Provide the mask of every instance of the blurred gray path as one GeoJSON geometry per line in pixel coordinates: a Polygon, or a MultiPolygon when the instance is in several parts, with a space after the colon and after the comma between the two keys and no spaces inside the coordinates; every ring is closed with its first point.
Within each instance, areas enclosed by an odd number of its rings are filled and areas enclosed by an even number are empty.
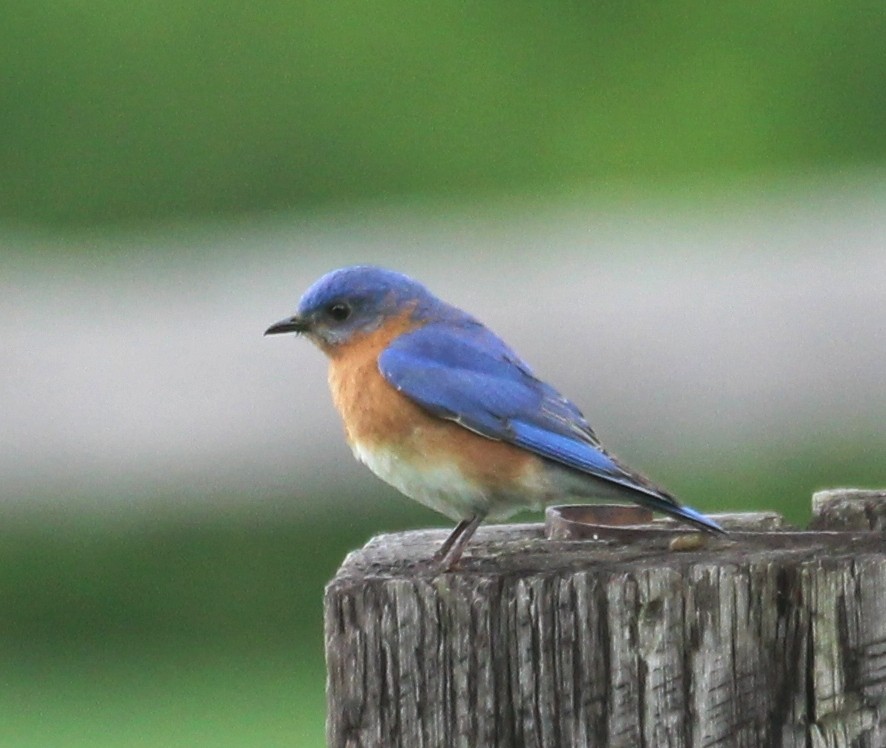
{"type": "Polygon", "coordinates": [[[292,311],[303,289],[326,269],[355,262],[373,262],[403,270],[486,321],[582,408],[604,441],[627,460],[686,460],[699,448],[724,452],[746,443],[782,443],[820,433],[830,440],[882,438],[886,416],[886,180],[774,192],[736,201],[712,200],[695,210],[661,202],[568,205],[439,214],[388,210],[195,231],[172,229],[149,236],[79,238],[75,244],[29,236],[0,236],[4,259],[0,281],[0,501],[129,500],[136,496],[308,494],[322,484],[343,490],[371,479],[350,459],[325,388],[325,365],[320,354],[303,340],[261,337],[266,326],[292,311]]]}

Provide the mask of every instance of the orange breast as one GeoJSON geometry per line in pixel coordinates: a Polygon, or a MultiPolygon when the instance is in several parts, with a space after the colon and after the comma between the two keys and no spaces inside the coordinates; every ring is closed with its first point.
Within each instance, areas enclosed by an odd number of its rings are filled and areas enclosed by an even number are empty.
{"type": "Polygon", "coordinates": [[[330,358],[329,383],[334,402],[342,417],[349,443],[371,449],[379,447],[394,450],[401,459],[431,467],[445,462],[456,465],[466,478],[495,491],[507,491],[534,474],[541,463],[539,458],[516,446],[482,437],[451,421],[433,416],[398,391],[385,380],[378,368],[378,356],[393,339],[413,328],[408,316],[404,315],[356,341],[350,343],[330,358]]]}
{"type": "Polygon", "coordinates": [[[376,443],[380,439],[387,443],[404,439],[410,429],[408,409],[417,407],[387,383],[378,368],[378,356],[392,340],[415,326],[405,313],[374,331],[348,343],[337,350],[330,351],[329,384],[335,406],[341,414],[349,443],[362,442],[376,443]]]}

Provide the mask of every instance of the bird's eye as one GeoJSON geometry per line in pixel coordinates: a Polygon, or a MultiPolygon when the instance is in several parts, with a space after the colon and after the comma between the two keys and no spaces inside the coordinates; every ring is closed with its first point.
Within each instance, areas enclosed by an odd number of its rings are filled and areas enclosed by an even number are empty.
{"type": "Polygon", "coordinates": [[[351,315],[351,308],[346,304],[342,302],[336,302],[327,307],[327,314],[333,319],[340,322],[345,320],[351,315]]]}

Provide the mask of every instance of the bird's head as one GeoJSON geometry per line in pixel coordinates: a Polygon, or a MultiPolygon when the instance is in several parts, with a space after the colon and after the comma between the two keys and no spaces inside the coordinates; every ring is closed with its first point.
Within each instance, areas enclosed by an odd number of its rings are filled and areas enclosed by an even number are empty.
{"type": "Polygon", "coordinates": [[[319,279],[306,291],[300,301],[295,315],[274,324],[265,331],[265,335],[288,333],[303,333],[325,351],[330,352],[354,339],[378,329],[389,319],[406,315],[420,315],[438,302],[425,287],[405,275],[373,266],[351,266],[332,271],[319,279]]]}

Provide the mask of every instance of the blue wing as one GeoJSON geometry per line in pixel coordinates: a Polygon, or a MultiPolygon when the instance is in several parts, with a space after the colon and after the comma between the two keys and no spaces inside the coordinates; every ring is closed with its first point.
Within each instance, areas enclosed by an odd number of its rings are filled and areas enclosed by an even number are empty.
{"type": "Polygon", "coordinates": [[[669,495],[622,466],[606,453],[579,410],[549,385],[535,377],[527,365],[501,340],[478,322],[469,319],[460,323],[430,324],[399,337],[379,356],[378,365],[384,378],[405,395],[435,415],[451,420],[487,438],[509,442],[562,465],[621,486],[637,494],[636,501],[718,531],[718,526],[690,508],[681,506],[669,495]]]}

